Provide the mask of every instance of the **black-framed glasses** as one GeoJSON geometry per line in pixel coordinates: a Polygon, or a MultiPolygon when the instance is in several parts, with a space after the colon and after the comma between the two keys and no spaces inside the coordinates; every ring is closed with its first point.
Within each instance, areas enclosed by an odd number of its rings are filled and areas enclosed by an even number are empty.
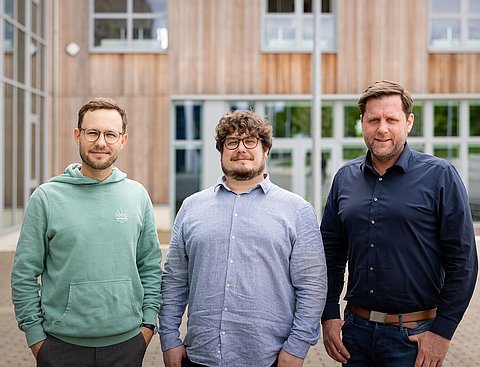
{"type": "Polygon", "coordinates": [[[85,128],[80,128],[79,130],[84,132],[85,139],[90,142],[96,142],[99,138],[102,133],[105,140],[107,144],[114,144],[118,142],[120,138],[124,133],[113,130],[100,131],[97,129],[91,128],[83,129],[85,128]]]}
{"type": "Polygon", "coordinates": [[[242,139],[230,137],[225,139],[224,142],[224,146],[229,150],[233,150],[237,149],[240,143],[241,142],[242,142],[246,149],[253,149],[257,147],[258,143],[258,142],[263,139],[251,136],[250,136],[242,139]]]}

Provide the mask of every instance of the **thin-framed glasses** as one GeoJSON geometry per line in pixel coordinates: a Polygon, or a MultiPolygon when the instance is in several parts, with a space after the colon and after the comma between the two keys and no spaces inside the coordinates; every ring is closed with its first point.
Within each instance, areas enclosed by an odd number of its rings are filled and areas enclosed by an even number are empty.
{"type": "Polygon", "coordinates": [[[90,142],[96,142],[99,138],[102,133],[107,144],[114,144],[118,142],[120,138],[120,137],[125,134],[114,130],[110,130],[104,131],[102,132],[97,129],[91,128],[83,129],[85,128],[80,128],[79,130],[84,132],[85,139],[90,142]]]}
{"type": "Polygon", "coordinates": [[[253,149],[257,147],[258,143],[258,142],[263,139],[251,136],[250,136],[242,139],[230,137],[225,139],[224,142],[224,146],[229,150],[233,150],[237,149],[240,143],[241,142],[242,142],[246,149],[253,149]]]}

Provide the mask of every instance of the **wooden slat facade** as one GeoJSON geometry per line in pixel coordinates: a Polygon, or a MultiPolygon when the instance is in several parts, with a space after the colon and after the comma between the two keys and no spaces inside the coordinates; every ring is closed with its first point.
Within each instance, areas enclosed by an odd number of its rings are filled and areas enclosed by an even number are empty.
{"type": "MultiPolygon", "coordinates": [[[[165,54],[106,54],[90,53],[88,47],[90,20],[87,0],[63,0],[58,2],[60,7],[59,58],[58,71],[59,81],[58,98],[59,144],[57,165],[60,169],[79,157],[71,132],[76,123],[76,113],[83,102],[92,96],[106,96],[114,98],[126,106],[130,121],[128,143],[118,162],[118,166],[147,187],[154,203],[168,204],[168,192],[171,95],[311,94],[311,53],[269,53],[261,51],[262,0],[192,0],[168,1],[169,49],[165,54]],[[67,44],[73,41],[80,45],[81,52],[72,58],[64,50],[67,44]]],[[[360,94],[373,80],[388,79],[399,81],[414,93],[479,93],[480,53],[428,53],[429,0],[338,0],[336,4],[337,40],[337,52],[322,54],[322,92],[329,94],[360,94]]]]}

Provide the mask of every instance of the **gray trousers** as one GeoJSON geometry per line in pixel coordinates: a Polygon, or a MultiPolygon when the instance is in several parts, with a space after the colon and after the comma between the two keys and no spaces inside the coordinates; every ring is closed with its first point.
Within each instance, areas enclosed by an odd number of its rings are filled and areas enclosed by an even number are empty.
{"type": "Polygon", "coordinates": [[[85,347],[69,344],[49,335],[40,349],[37,358],[37,367],[141,367],[146,350],[146,344],[142,332],[138,335],[122,343],[105,347],[85,347]]]}

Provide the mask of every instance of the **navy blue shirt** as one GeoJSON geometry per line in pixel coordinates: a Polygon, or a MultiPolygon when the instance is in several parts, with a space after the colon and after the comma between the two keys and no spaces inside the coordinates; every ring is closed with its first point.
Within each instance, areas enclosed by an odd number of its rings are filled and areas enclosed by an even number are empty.
{"type": "Polygon", "coordinates": [[[437,314],[430,330],[446,338],[451,339],[468,305],[475,286],[478,268],[474,230],[466,190],[458,173],[452,165],[445,160],[411,150],[407,144],[397,162],[380,177],[373,168],[370,153],[347,163],[336,174],[327,201],[321,225],[328,272],[328,290],[327,301],[322,320],[340,318],[339,298],[343,288],[345,267],[348,259],[348,282],[345,300],[366,309],[390,313],[406,313],[438,307],[437,314]]]}

